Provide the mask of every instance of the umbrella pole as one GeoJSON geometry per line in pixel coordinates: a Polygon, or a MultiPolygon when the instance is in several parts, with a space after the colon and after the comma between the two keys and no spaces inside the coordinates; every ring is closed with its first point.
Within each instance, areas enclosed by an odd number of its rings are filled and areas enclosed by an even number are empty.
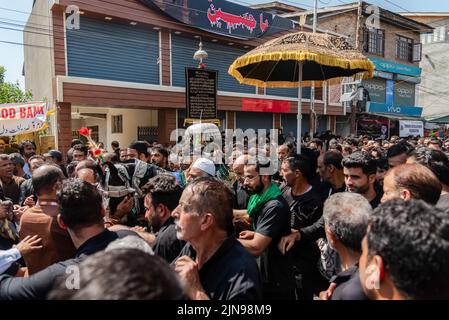
{"type": "Polygon", "coordinates": [[[301,144],[302,138],[301,140],[302,124],[302,90],[303,68],[303,62],[300,61],[298,64],[298,98],[297,119],[297,154],[301,154],[301,144]]]}

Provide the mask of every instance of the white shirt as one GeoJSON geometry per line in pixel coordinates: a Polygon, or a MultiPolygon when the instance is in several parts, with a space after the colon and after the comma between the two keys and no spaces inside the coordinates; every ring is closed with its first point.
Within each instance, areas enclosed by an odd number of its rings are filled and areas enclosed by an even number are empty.
{"type": "Polygon", "coordinates": [[[1,250],[0,253],[0,274],[3,274],[13,263],[21,258],[21,256],[20,251],[15,248],[11,248],[13,249],[5,250],[1,250]]]}

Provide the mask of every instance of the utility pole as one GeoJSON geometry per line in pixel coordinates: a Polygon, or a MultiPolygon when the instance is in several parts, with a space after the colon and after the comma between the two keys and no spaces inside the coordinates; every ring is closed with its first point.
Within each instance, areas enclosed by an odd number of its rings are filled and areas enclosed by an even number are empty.
{"type": "Polygon", "coordinates": [[[360,37],[361,29],[361,23],[363,11],[363,2],[364,1],[360,0],[358,2],[358,13],[357,20],[356,31],[355,46],[356,50],[360,50],[360,43],[361,35],[360,37]]]}
{"type": "MultiPolygon", "coordinates": [[[[314,133],[316,130],[316,117],[314,105],[315,103],[315,89],[314,82],[312,82],[311,91],[310,102],[311,100],[310,111],[310,116],[312,121],[312,125],[309,131],[311,132],[311,137],[313,138],[314,137],[314,133]]],[[[317,26],[317,22],[318,0],[314,0],[313,24],[313,33],[316,33],[317,26]]]]}
{"type": "MultiPolygon", "coordinates": [[[[358,3],[357,26],[356,24],[355,46],[355,50],[362,51],[363,46],[360,46],[362,37],[361,36],[361,32],[363,32],[362,24],[363,6],[363,1],[359,0],[358,3]]],[[[350,132],[357,135],[356,128],[357,114],[358,110],[358,106],[357,102],[354,100],[352,101],[351,112],[350,123],[351,129],[350,127],[350,132]]]]}
{"type": "Polygon", "coordinates": [[[313,33],[316,33],[317,23],[317,18],[318,4],[318,0],[316,0],[314,1],[314,5],[313,22],[313,33]]]}

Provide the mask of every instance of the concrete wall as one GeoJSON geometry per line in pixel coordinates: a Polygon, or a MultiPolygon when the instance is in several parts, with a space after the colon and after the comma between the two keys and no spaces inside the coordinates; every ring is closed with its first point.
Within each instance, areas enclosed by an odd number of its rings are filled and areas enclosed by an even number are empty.
{"type": "Polygon", "coordinates": [[[449,81],[449,66],[447,62],[449,58],[449,42],[437,42],[435,43],[428,43],[423,45],[423,60],[421,61],[422,75],[422,83],[418,86],[419,90],[419,104],[424,108],[423,113],[424,116],[432,116],[445,115],[449,114],[448,106],[449,100],[447,93],[447,84],[449,81]]]}
{"type": "Polygon", "coordinates": [[[142,126],[158,126],[158,110],[125,109],[110,109],[107,119],[108,127],[108,132],[112,132],[112,115],[123,115],[123,134],[110,134],[110,140],[106,141],[109,145],[111,141],[116,140],[120,142],[120,146],[128,146],[132,141],[137,139],[137,127],[142,126]]]}
{"type": "Polygon", "coordinates": [[[138,127],[149,126],[154,127],[158,126],[158,110],[130,109],[106,108],[80,107],[74,106],[72,108],[72,112],[87,114],[92,113],[106,115],[106,119],[95,119],[91,118],[82,120],[72,119],[72,129],[76,130],[84,126],[99,126],[99,141],[103,142],[108,150],[110,149],[110,144],[113,140],[117,140],[122,147],[127,147],[132,141],[137,139],[138,127]],[[112,134],[112,115],[123,115],[123,133],[119,134],[112,134]]]}
{"type": "Polygon", "coordinates": [[[52,54],[51,19],[51,14],[48,0],[37,0],[30,15],[23,33],[24,47],[25,88],[33,93],[33,100],[41,100],[45,98],[49,101],[53,101],[52,83],[53,71],[52,54]]]}

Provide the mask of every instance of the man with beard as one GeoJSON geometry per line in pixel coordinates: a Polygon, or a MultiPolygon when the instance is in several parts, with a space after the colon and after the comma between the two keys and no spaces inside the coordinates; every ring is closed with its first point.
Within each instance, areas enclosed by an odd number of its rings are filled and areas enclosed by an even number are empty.
{"type": "Polygon", "coordinates": [[[289,257],[281,254],[277,247],[277,245],[282,237],[290,234],[290,222],[291,216],[288,205],[283,197],[279,187],[271,182],[271,177],[266,166],[257,163],[244,165],[244,186],[253,193],[249,200],[247,211],[254,231],[242,231],[239,236],[239,241],[253,256],[258,258],[259,267],[262,277],[263,295],[264,299],[295,299],[295,290],[293,270],[289,257]]]}
{"type": "MultiPolygon", "coordinates": [[[[20,192],[19,205],[23,206],[27,206],[31,207],[35,205],[35,201],[38,196],[35,194],[32,182],[32,179],[28,179],[21,184],[20,188],[20,192]]],[[[33,155],[29,160],[29,170],[32,176],[34,171],[40,167],[44,164],[46,160],[44,156],[38,155],[33,155]]]]}
{"type": "Polygon", "coordinates": [[[278,245],[280,252],[284,255],[289,254],[293,261],[295,269],[297,284],[297,295],[300,300],[312,300],[315,292],[317,293],[326,286],[326,282],[319,273],[318,268],[319,251],[315,241],[301,240],[299,230],[312,225],[319,220],[322,215],[322,203],[320,200],[320,196],[312,186],[309,181],[312,174],[307,158],[297,154],[296,156],[287,158],[282,162],[281,169],[281,175],[286,183],[287,187],[283,190],[283,195],[290,207],[291,217],[291,233],[281,239],[278,245]]]}
{"type": "Polygon", "coordinates": [[[3,154],[0,157],[0,185],[3,191],[5,197],[11,199],[14,204],[19,204],[20,192],[20,185],[26,180],[20,177],[14,176],[14,165],[11,160],[9,155],[3,154]]]}
{"type": "Polygon", "coordinates": [[[362,242],[362,253],[359,264],[359,277],[365,293],[371,300],[400,300],[407,299],[420,300],[449,299],[449,239],[448,235],[449,225],[448,213],[420,200],[405,201],[401,199],[394,199],[379,206],[372,214],[366,234],[362,242]]]}
{"type": "Polygon", "coordinates": [[[343,157],[341,153],[337,151],[329,151],[324,154],[318,158],[318,171],[322,182],[323,182],[322,191],[324,200],[334,193],[343,192],[346,190],[345,179],[342,163],[343,157]]]}
{"type": "Polygon", "coordinates": [[[174,223],[174,219],[171,215],[173,210],[178,206],[179,201],[182,191],[181,187],[176,182],[176,178],[168,174],[162,174],[150,179],[146,185],[142,188],[142,192],[145,194],[144,203],[146,211],[144,215],[152,229],[151,231],[156,234],[156,242],[153,249],[155,253],[163,258],[170,263],[178,256],[186,242],[177,239],[176,234],[176,227],[174,223]]]}
{"type": "Polygon", "coordinates": [[[30,176],[31,176],[31,173],[29,169],[29,159],[36,154],[36,145],[33,141],[27,140],[22,140],[18,148],[21,155],[25,161],[25,165],[23,168],[24,172],[30,176]]]}
{"type": "Polygon", "coordinates": [[[158,166],[158,167],[168,171],[171,171],[168,165],[168,160],[169,154],[168,150],[161,145],[157,145],[151,149],[151,163],[158,166]]]}
{"type": "Polygon", "coordinates": [[[373,209],[379,205],[383,194],[380,192],[376,192],[374,185],[376,181],[377,165],[376,161],[367,153],[358,151],[344,158],[342,162],[345,179],[345,183],[348,191],[358,193],[364,196],[370,203],[373,209]]]}

